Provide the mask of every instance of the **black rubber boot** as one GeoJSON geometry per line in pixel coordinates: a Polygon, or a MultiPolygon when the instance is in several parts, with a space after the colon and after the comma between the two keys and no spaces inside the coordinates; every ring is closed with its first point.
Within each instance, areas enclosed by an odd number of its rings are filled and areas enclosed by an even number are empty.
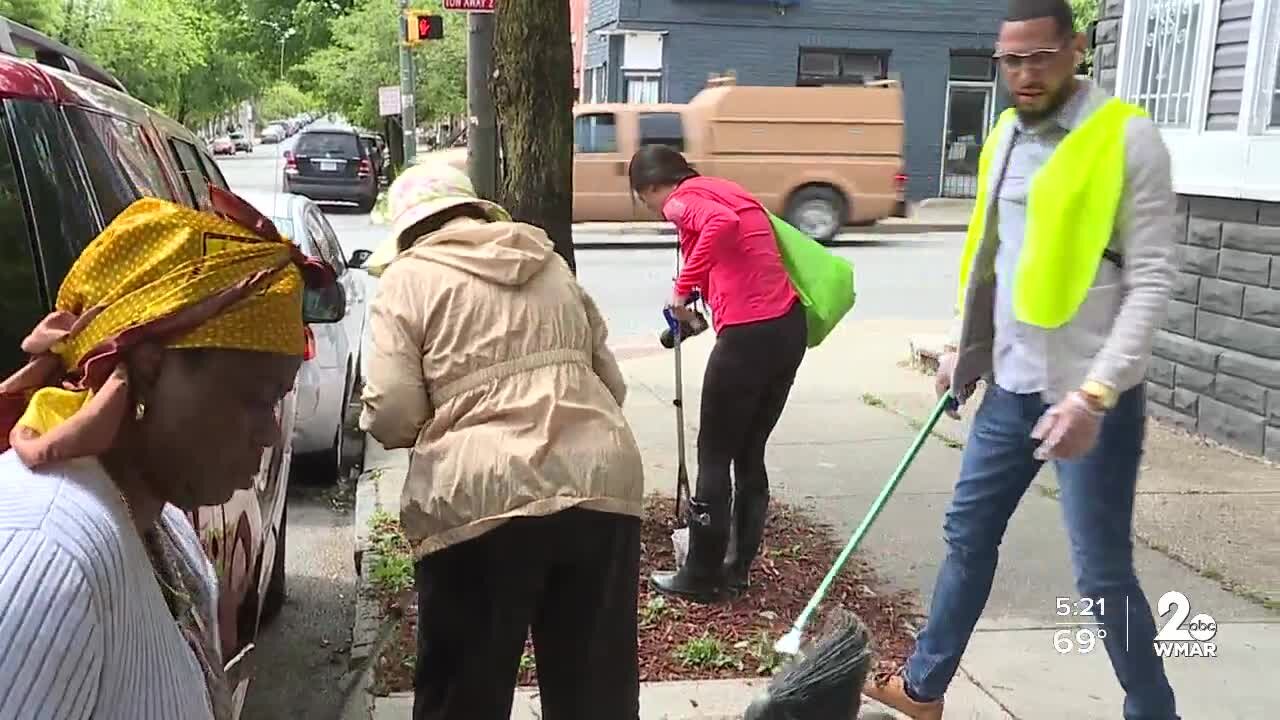
{"type": "Polygon", "coordinates": [[[767,520],[769,495],[766,493],[748,495],[740,494],[734,499],[733,515],[729,542],[724,561],[724,575],[727,589],[735,595],[741,595],[749,588],[749,571],[759,553],[767,520]]]}
{"type": "Polygon", "coordinates": [[[690,499],[689,545],[685,564],[675,572],[659,572],[651,575],[650,582],[654,589],[663,594],[702,604],[714,604],[726,600],[722,565],[728,543],[728,519],[724,511],[716,512],[710,504],[690,499]]]}

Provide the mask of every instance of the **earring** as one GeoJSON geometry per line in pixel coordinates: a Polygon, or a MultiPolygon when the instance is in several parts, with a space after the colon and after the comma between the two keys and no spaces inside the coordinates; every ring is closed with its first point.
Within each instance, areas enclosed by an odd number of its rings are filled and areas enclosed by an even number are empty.
{"type": "Polygon", "coordinates": [[[144,400],[138,400],[135,406],[134,419],[139,422],[143,420],[146,414],[146,404],[144,400]]]}

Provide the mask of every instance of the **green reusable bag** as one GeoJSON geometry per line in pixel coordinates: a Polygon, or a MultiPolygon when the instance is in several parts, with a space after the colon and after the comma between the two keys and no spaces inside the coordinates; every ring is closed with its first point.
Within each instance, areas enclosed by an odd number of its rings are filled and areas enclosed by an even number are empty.
{"type": "Polygon", "coordinates": [[[820,344],[854,305],[856,298],[854,267],[850,261],[837,255],[812,238],[780,218],[769,213],[783,263],[806,311],[808,327],[808,347],[813,348],[820,344]]]}

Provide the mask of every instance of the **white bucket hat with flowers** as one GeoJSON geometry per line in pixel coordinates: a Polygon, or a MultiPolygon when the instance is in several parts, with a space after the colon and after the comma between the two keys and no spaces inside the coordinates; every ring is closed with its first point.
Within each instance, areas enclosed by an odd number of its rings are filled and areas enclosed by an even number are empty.
{"type": "Polygon", "coordinates": [[[495,203],[478,197],[467,174],[447,162],[423,162],[409,167],[397,177],[388,190],[384,206],[375,214],[374,221],[383,224],[390,223],[390,231],[380,247],[366,260],[363,267],[376,277],[401,253],[402,235],[419,223],[443,211],[463,205],[471,205],[481,210],[493,222],[509,222],[511,218],[507,211],[495,203]]]}

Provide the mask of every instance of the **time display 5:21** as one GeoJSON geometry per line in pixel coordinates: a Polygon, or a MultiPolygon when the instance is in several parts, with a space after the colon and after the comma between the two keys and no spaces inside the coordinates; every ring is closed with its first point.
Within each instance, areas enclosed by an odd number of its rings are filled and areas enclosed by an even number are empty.
{"type": "Polygon", "coordinates": [[[1057,597],[1056,602],[1056,615],[1061,616],[1105,616],[1105,598],[1093,598],[1085,597],[1076,599],[1065,597],[1057,597]]]}

